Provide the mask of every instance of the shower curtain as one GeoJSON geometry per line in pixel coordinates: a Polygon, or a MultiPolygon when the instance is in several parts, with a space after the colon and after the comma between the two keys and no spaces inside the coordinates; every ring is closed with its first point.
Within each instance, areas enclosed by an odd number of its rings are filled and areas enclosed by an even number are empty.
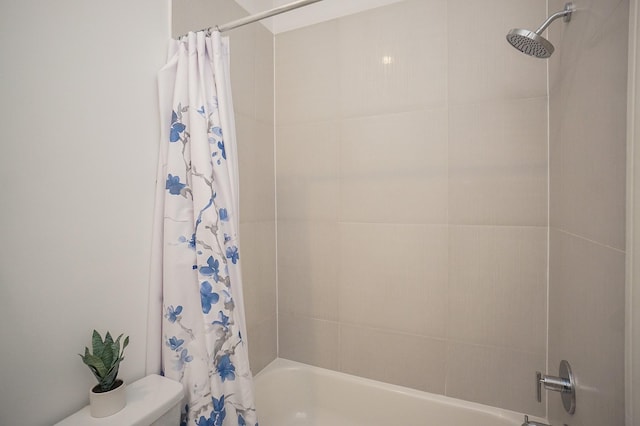
{"type": "Polygon", "coordinates": [[[171,42],[168,64],[158,74],[161,121],[161,138],[155,208],[150,295],[147,364],[147,373],[161,372],[166,376],[181,382],[185,391],[181,425],[198,426],[257,425],[254,403],[252,375],[249,368],[240,267],[238,175],[234,121],[229,78],[228,39],[221,37],[219,32],[209,33],[202,31],[171,42]]]}

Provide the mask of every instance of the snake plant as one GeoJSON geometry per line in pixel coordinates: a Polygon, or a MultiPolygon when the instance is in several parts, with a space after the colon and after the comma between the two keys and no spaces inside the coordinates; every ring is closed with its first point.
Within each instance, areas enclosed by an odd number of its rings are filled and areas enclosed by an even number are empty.
{"type": "Polygon", "coordinates": [[[122,333],[115,341],[107,330],[104,341],[96,330],[93,330],[92,341],[93,353],[89,353],[89,348],[85,347],[85,351],[84,355],[78,354],[94,375],[98,381],[98,386],[93,390],[97,392],[106,392],[118,387],[120,383],[116,383],[120,363],[123,359],[124,350],[127,346],[129,342],[129,336],[125,338],[120,348],[120,341],[123,335],[122,333]]]}

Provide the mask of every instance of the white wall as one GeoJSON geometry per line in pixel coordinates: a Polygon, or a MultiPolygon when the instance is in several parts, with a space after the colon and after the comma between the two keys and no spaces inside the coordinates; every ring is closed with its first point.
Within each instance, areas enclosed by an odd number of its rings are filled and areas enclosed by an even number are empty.
{"type": "Polygon", "coordinates": [[[121,370],[124,379],[131,382],[144,374],[148,272],[158,129],[155,74],[164,62],[169,30],[169,0],[90,2],[80,0],[44,1],[3,2],[0,18],[0,125],[1,129],[0,179],[3,183],[0,217],[0,311],[4,320],[0,321],[0,425],[50,425],[85,405],[94,379],[77,355],[89,341],[92,328],[131,335],[131,343],[121,370]]]}

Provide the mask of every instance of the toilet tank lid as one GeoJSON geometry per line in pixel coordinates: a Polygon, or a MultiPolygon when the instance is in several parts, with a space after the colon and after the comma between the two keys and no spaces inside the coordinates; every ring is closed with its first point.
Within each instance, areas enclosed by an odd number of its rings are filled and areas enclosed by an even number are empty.
{"type": "Polygon", "coordinates": [[[125,408],[112,416],[101,418],[95,418],[91,417],[88,405],[74,414],[53,426],[122,426],[126,425],[137,426],[145,426],[154,422],[180,401],[183,396],[183,384],[162,376],[153,374],[145,377],[127,386],[126,391],[126,398],[127,402],[125,408]]]}

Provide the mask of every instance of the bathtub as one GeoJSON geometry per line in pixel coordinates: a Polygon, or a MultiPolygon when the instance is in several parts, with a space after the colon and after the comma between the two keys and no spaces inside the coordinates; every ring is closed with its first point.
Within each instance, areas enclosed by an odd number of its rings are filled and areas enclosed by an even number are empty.
{"type": "MultiPolygon", "coordinates": [[[[525,415],[510,411],[375,381],[282,359],[277,359],[255,376],[256,400],[260,426],[521,426],[525,415]]],[[[530,420],[545,421],[531,416],[530,420]]]]}

